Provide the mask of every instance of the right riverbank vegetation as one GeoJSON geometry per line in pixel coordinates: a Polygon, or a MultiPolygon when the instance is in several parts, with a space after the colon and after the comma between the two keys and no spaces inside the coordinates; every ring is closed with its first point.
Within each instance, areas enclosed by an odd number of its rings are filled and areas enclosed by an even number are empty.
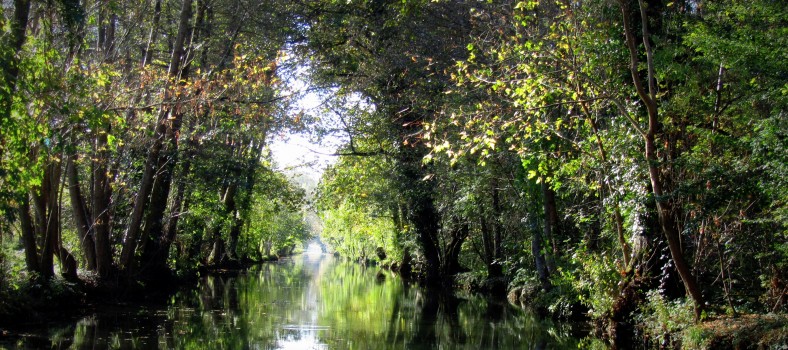
{"type": "Polygon", "coordinates": [[[208,266],[229,266],[291,249],[309,238],[301,206],[306,194],[271,168],[265,145],[281,130],[300,130],[344,139],[337,161],[323,174],[313,203],[323,221],[322,240],[343,257],[381,262],[428,286],[462,286],[502,296],[560,318],[588,317],[602,335],[623,345],[635,334],[653,346],[696,348],[729,346],[764,347],[788,342],[785,313],[788,308],[788,153],[786,147],[788,128],[788,14],[782,1],[693,1],[621,0],[468,2],[415,0],[397,1],[269,1],[204,0],[80,3],[64,0],[46,3],[17,0],[3,5],[0,106],[2,181],[2,296],[32,293],[55,277],[55,265],[66,280],[116,286],[150,282],[208,266]],[[312,90],[324,97],[321,114],[293,111],[294,94],[282,79],[295,72],[304,73],[312,90]]]}

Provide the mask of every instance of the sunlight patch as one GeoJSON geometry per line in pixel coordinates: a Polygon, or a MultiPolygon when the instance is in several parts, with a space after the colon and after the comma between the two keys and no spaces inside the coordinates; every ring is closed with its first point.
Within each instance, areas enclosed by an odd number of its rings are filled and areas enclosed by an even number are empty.
{"type": "Polygon", "coordinates": [[[308,255],[313,256],[322,255],[323,253],[322,249],[320,245],[316,243],[310,243],[307,248],[305,252],[308,255]]]}

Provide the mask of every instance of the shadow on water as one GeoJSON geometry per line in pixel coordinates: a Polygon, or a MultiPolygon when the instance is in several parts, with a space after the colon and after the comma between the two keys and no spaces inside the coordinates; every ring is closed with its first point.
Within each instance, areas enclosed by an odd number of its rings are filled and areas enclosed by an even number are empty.
{"type": "Polygon", "coordinates": [[[71,324],[16,335],[0,343],[0,347],[72,349],[104,348],[125,349],[156,348],[198,349],[207,348],[316,349],[549,349],[577,347],[577,339],[571,337],[568,329],[542,322],[535,316],[504,303],[493,302],[470,296],[460,296],[444,291],[428,290],[404,283],[388,271],[340,261],[326,255],[304,255],[274,263],[265,264],[236,275],[212,275],[204,277],[196,288],[176,294],[166,306],[151,309],[141,308],[116,308],[91,315],[71,324]]]}

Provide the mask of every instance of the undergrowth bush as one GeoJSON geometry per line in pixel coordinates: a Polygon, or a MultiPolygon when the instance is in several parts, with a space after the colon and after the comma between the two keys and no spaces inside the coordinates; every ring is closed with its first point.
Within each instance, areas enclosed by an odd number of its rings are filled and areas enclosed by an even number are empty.
{"type": "Polygon", "coordinates": [[[665,345],[674,344],[678,339],[671,339],[671,335],[679,334],[684,330],[694,325],[694,310],[692,301],[683,298],[675,300],[668,300],[657,290],[652,290],[647,292],[646,302],[642,309],[641,313],[635,317],[644,337],[653,341],[658,344],[665,345]]]}
{"type": "Polygon", "coordinates": [[[598,318],[612,310],[613,305],[619,292],[618,282],[622,280],[613,258],[606,253],[590,253],[584,250],[579,250],[572,256],[572,260],[577,267],[575,273],[576,277],[572,279],[573,286],[577,291],[580,302],[589,308],[589,315],[594,318],[598,318]]]}

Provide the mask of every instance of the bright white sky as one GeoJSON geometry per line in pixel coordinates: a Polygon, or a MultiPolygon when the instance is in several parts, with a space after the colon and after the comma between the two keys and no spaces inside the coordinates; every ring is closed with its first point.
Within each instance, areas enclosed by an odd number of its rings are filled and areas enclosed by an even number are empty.
{"type": "MultiPolygon", "coordinates": [[[[306,174],[318,180],[327,166],[336,162],[337,157],[328,155],[336,152],[338,141],[330,137],[321,144],[313,142],[308,134],[297,133],[274,136],[270,145],[271,154],[278,170],[293,170],[288,172],[293,172],[306,174]]],[[[308,114],[320,116],[320,108],[321,100],[319,96],[313,93],[308,93],[297,102],[298,108],[308,114]]]]}

